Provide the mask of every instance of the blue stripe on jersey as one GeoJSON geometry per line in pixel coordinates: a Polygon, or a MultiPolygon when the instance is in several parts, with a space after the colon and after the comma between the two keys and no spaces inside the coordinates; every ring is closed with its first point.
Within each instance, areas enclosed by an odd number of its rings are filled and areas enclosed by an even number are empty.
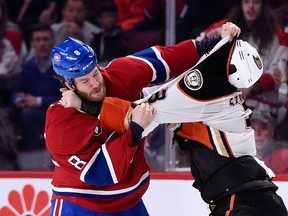
{"type": "Polygon", "coordinates": [[[100,213],[94,212],[74,203],[64,200],[63,201],[58,215],[52,214],[54,213],[54,209],[57,208],[58,203],[56,203],[61,201],[59,200],[52,200],[51,203],[50,216],[55,216],[64,215],[75,216],[79,215],[86,216],[136,216],[134,215],[141,216],[149,216],[149,215],[145,206],[142,200],[139,201],[136,205],[129,209],[118,212],[110,213],[100,213]]]}
{"type": "Polygon", "coordinates": [[[91,165],[87,171],[84,178],[85,182],[98,186],[104,186],[114,184],[111,173],[110,172],[107,161],[102,150],[101,150],[94,162],[91,165]]]}
{"type": "Polygon", "coordinates": [[[157,57],[157,54],[155,53],[156,47],[154,51],[152,48],[148,48],[148,49],[143,50],[132,55],[132,56],[149,61],[152,65],[154,69],[153,71],[156,71],[156,74],[154,74],[155,79],[150,83],[154,84],[158,84],[168,80],[170,78],[166,75],[170,73],[167,72],[169,69],[166,62],[162,58],[161,60],[160,51],[157,57]],[[165,66],[166,64],[166,68],[165,66]]]}

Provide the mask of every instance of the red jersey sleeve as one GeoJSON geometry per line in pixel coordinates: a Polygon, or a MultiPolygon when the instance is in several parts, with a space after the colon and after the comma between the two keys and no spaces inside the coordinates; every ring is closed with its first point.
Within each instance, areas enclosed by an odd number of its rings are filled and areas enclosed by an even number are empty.
{"type": "Polygon", "coordinates": [[[126,57],[116,59],[111,62],[102,72],[106,85],[110,87],[107,90],[107,96],[111,96],[133,101],[138,99],[139,92],[141,92],[144,87],[155,84],[161,84],[186,71],[197,63],[200,57],[193,40],[188,40],[173,46],[155,46],[126,57]]]}
{"type": "Polygon", "coordinates": [[[156,47],[160,52],[161,56],[167,63],[168,66],[170,70],[169,71],[169,79],[178,75],[186,71],[190,68],[196,64],[200,57],[195,45],[192,39],[191,40],[187,40],[173,46],[156,46],[156,47]]]}

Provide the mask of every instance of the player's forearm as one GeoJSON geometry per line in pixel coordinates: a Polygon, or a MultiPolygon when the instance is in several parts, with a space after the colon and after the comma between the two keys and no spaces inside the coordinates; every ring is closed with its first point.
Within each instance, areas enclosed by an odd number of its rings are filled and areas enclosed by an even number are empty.
{"type": "Polygon", "coordinates": [[[221,40],[221,36],[217,36],[219,37],[208,38],[204,40],[200,41],[196,41],[195,43],[196,43],[197,50],[200,56],[201,56],[213,49],[214,46],[221,40]]]}
{"type": "Polygon", "coordinates": [[[132,121],[130,124],[130,126],[132,133],[132,146],[136,146],[139,142],[141,140],[142,134],[142,133],[144,130],[140,125],[132,121]]]}

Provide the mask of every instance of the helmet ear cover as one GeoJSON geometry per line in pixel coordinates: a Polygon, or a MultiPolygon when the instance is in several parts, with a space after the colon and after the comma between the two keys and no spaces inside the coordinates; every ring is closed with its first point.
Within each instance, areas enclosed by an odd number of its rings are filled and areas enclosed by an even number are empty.
{"type": "Polygon", "coordinates": [[[84,76],[90,72],[96,67],[97,63],[97,58],[96,54],[91,47],[80,41],[70,37],[68,37],[65,41],[61,43],[54,47],[51,54],[53,69],[57,75],[63,77],[68,84],[72,86],[73,84],[73,79],[84,76]]]}
{"type": "Polygon", "coordinates": [[[261,76],[263,72],[263,63],[259,54],[257,50],[248,43],[248,42],[240,40],[237,40],[234,48],[230,62],[229,75],[229,82],[233,85],[238,88],[248,88],[252,86],[261,76]]]}
{"type": "Polygon", "coordinates": [[[237,72],[237,69],[235,65],[234,64],[230,64],[229,69],[229,75],[233,74],[233,73],[237,72]]]}

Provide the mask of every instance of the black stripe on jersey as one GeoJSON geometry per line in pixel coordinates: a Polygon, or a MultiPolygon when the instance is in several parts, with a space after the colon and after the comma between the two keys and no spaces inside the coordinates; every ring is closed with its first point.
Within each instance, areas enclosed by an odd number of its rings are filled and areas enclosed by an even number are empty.
{"type": "Polygon", "coordinates": [[[212,150],[217,152],[217,149],[213,139],[212,134],[210,130],[210,127],[206,125],[206,129],[208,133],[210,142],[213,148],[214,149],[212,150]]]}
{"type": "Polygon", "coordinates": [[[228,153],[228,154],[230,158],[234,158],[235,157],[233,153],[232,153],[230,148],[229,147],[229,143],[226,142],[225,133],[219,130],[218,130],[220,134],[221,138],[222,141],[227,153],[228,153]]]}

